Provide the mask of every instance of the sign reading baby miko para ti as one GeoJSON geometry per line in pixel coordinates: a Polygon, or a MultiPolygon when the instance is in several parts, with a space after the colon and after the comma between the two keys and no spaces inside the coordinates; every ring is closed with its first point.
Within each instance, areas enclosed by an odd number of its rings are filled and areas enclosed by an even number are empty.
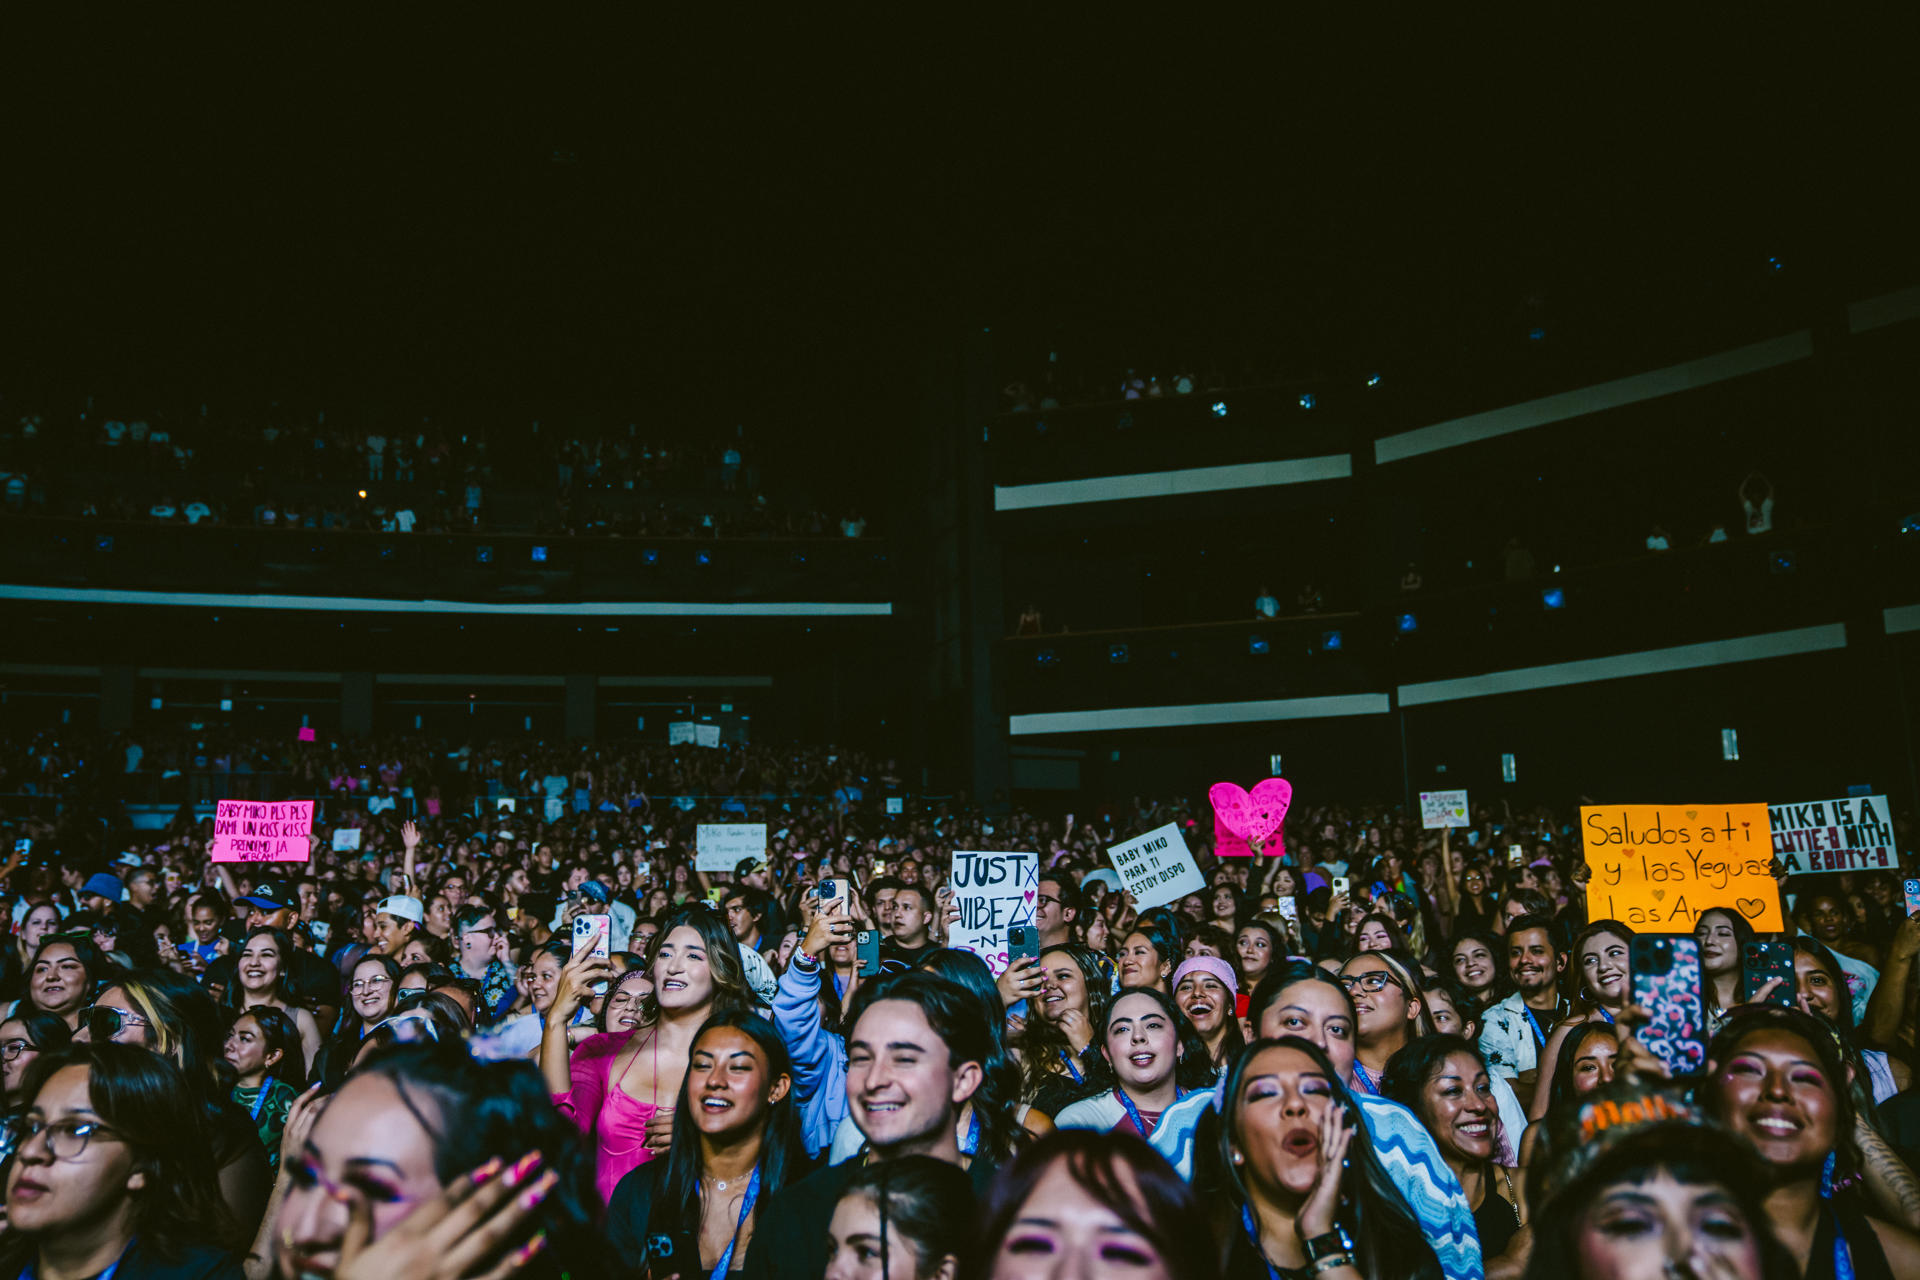
{"type": "Polygon", "coordinates": [[[1471,825],[1468,809],[1468,794],[1465,790],[1420,792],[1423,829],[1463,828],[1471,825]]]}
{"type": "Polygon", "coordinates": [[[1109,848],[1107,854],[1121,878],[1123,888],[1133,893],[1138,909],[1144,911],[1176,901],[1190,894],[1204,891],[1206,884],[1175,823],[1168,824],[1109,848]]]}
{"type": "Polygon", "coordinates": [[[1769,871],[1772,856],[1766,804],[1641,805],[1583,806],[1581,810],[1583,848],[1591,878],[1587,886],[1589,920],[1612,919],[1653,932],[1693,932],[1699,912],[1713,906],[1735,910],[1759,932],[1781,931],[1784,927],[1778,888],[1769,871]]]}
{"type": "Polygon", "coordinates": [[[1037,853],[1008,851],[954,852],[950,882],[960,917],[950,926],[948,946],[978,954],[996,977],[1009,966],[1007,929],[1013,925],[1033,926],[1037,907],[1039,859],[1037,853]]]}
{"type": "Polygon", "coordinates": [[[749,858],[763,858],[766,852],[767,832],[766,824],[696,824],[696,866],[701,871],[733,873],[739,862],[749,858]]]}
{"type": "Polygon", "coordinates": [[[236,800],[219,800],[216,806],[214,837],[208,853],[212,862],[309,862],[314,801],[253,802],[236,800]]]}
{"type": "Polygon", "coordinates": [[[1791,875],[1870,870],[1899,870],[1899,860],[1887,797],[1877,795],[1768,806],[1773,852],[1791,875]]]}

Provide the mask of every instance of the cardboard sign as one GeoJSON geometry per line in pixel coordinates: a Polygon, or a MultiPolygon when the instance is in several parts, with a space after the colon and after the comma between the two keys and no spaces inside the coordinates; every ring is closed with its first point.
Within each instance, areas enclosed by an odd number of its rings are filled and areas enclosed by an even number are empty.
{"type": "Polygon", "coordinates": [[[1738,911],[1759,932],[1784,930],[1779,892],[1772,877],[1767,805],[1753,803],[1728,805],[1642,805],[1582,806],[1581,813],[1584,854],[1591,876],[1587,889],[1589,920],[1609,918],[1652,932],[1691,932],[1702,909],[1718,906],[1738,911]]]}
{"type": "Polygon", "coordinates": [[[1251,793],[1230,781],[1217,782],[1210,788],[1209,797],[1216,819],[1216,856],[1247,856],[1257,844],[1269,856],[1284,853],[1283,823],[1293,796],[1292,784],[1278,777],[1271,777],[1255,785],[1251,793]]]}
{"type": "Polygon", "coordinates": [[[313,800],[264,803],[222,799],[216,803],[215,832],[209,851],[212,862],[308,862],[314,805],[313,800]]]}
{"type": "Polygon", "coordinates": [[[1011,925],[1033,925],[1037,905],[1039,872],[1039,856],[1031,852],[954,852],[950,882],[960,917],[950,927],[948,946],[978,954],[996,977],[1008,968],[1007,931],[1011,925]]]}
{"type": "Polygon", "coordinates": [[[1838,799],[1768,806],[1773,852],[1791,874],[1812,874],[1851,871],[1888,870],[1898,872],[1900,865],[1888,802],[1884,795],[1861,795],[1838,799]]]}
{"type": "Polygon", "coordinates": [[[1138,908],[1143,911],[1179,900],[1189,894],[1204,891],[1207,884],[1174,822],[1107,849],[1108,857],[1120,875],[1123,888],[1133,893],[1138,908]]]}
{"type": "Polygon", "coordinates": [[[1463,828],[1471,826],[1468,804],[1468,794],[1465,790],[1420,792],[1423,829],[1463,828]]]}
{"type": "Polygon", "coordinates": [[[731,875],[739,862],[748,858],[763,858],[766,852],[767,830],[765,823],[746,824],[698,824],[696,831],[696,865],[699,870],[710,872],[718,871],[731,875]]]}
{"type": "Polygon", "coordinates": [[[696,726],[694,722],[669,722],[668,727],[668,746],[694,743],[696,738],[696,726]]]}
{"type": "Polygon", "coordinates": [[[349,851],[358,851],[361,847],[362,829],[355,827],[335,829],[332,834],[332,850],[336,852],[349,851]]]}

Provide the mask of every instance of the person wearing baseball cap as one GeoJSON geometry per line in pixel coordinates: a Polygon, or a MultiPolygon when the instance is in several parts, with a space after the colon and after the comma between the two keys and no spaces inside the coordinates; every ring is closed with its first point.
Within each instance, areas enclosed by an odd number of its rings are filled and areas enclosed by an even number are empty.
{"type": "Polygon", "coordinates": [[[101,872],[93,875],[81,886],[76,895],[80,909],[100,915],[106,915],[124,899],[124,887],[122,881],[112,874],[101,872]]]}
{"type": "Polygon", "coordinates": [[[416,898],[405,895],[393,895],[380,901],[376,907],[373,928],[373,951],[396,958],[424,922],[425,915],[422,903],[416,898]]]}
{"type": "Polygon", "coordinates": [[[298,912],[297,899],[286,882],[276,879],[261,880],[248,895],[237,899],[237,903],[249,908],[247,926],[249,930],[261,927],[288,929],[298,912]]]}
{"type": "MultiPolygon", "coordinates": [[[[325,1026],[339,1007],[339,974],[325,959],[303,946],[297,946],[291,957],[282,958],[290,971],[292,988],[300,998],[308,1001],[325,1026]]],[[[247,896],[235,900],[248,909],[247,929],[270,927],[286,930],[295,935],[296,941],[305,941],[309,935],[296,928],[300,914],[297,894],[293,886],[280,879],[267,879],[259,882],[247,896]]],[[[235,957],[230,955],[209,966],[209,976],[231,983],[235,957]]]]}

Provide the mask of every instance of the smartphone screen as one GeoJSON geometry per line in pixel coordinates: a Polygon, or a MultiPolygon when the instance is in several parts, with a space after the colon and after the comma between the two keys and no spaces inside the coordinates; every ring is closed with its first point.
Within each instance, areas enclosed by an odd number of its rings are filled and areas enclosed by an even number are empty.
{"type": "MultiPolygon", "coordinates": [[[[610,916],[606,914],[583,914],[575,917],[573,923],[573,952],[576,957],[584,951],[589,951],[598,958],[605,959],[610,956],[610,916]]],[[[594,983],[594,994],[603,995],[607,988],[607,982],[594,983]]]]}
{"type": "Polygon", "coordinates": [[[1516,867],[1523,865],[1524,859],[1524,852],[1522,846],[1518,844],[1512,844],[1508,846],[1507,861],[1509,866],[1516,867]]]}
{"type": "Polygon", "coordinates": [[[1779,979],[1778,984],[1766,1002],[1789,1008],[1795,1005],[1796,983],[1792,944],[1781,942],[1756,942],[1747,943],[1743,948],[1742,957],[1743,997],[1749,1001],[1756,1000],[1758,991],[1770,980],[1779,979]]]}
{"type": "Polygon", "coordinates": [[[1009,962],[1025,957],[1037,959],[1039,954],[1039,931],[1035,927],[1027,925],[1011,925],[1008,930],[1008,956],[1009,962]]]}
{"type": "Polygon", "coordinates": [[[1641,934],[1632,939],[1630,957],[1633,1002],[1649,1012],[1650,1020],[1635,1035],[1676,1077],[1700,1073],[1705,1062],[1704,1013],[1698,944],[1691,935],[1641,934]]]}
{"type": "Polygon", "coordinates": [[[1909,917],[1920,912],[1920,879],[1909,878],[1904,881],[1904,902],[1906,913],[1909,917]]]}

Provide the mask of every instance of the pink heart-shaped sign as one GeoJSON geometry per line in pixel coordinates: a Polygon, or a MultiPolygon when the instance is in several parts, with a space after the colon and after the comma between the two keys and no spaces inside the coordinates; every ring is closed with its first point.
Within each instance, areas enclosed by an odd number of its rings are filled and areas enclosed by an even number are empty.
{"type": "Polygon", "coordinates": [[[1222,782],[1212,785],[1209,793],[1219,824],[1242,839],[1263,843],[1281,828],[1291,803],[1293,789],[1290,783],[1280,778],[1269,778],[1257,784],[1250,794],[1236,783],[1222,782]]]}

